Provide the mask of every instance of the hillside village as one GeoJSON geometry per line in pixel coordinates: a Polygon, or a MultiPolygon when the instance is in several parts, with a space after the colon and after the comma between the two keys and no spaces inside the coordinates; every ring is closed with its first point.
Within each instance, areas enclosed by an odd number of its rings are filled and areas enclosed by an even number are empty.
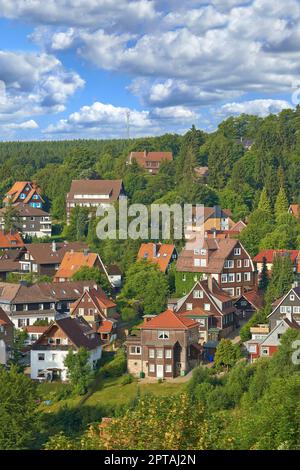
{"type": "MultiPolygon", "coordinates": [[[[65,159],[70,169],[60,181],[61,189],[50,188],[47,165],[24,181],[12,179],[23,171],[12,172],[2,185],[2,206],[0,212],[0,362],[6,371],[17,371],[42,392],[41,407],[56,410],[64,400],[87,400],[112,377],[129,387],[147,387],[155,394],[158,387],[180,391],[197,380],[197,374],[211,374],[218,382],[239,367],[260,367],[261,361],[274,361],[289,338],[300,338],[300,229],[298,195],[287,181],[289,174],[280,163],[265,170],[271,175],[259,183],[259,189],[252,190],[249,183],[238,181],[244,188],[235,198],[231,181],[250,157],[259,159],[260,140],[256,150],[254,137],[250,146],[228,139],[221,127],[215,138],[209,138],[193,127],[183,138],[166,136],[167,145],[158,138],[152,151],[150,142],[137,140],[130,152],[123,152],[122,160],[104,155],[93,166],[94,156],[87,143],[78,143],[65,159]],[[203,234],[202,243],[191,245],[188,240],[163,239],[99,240],[96,233],[98,208],[115,208],[123,201],[149,205],[155,203],[203,204],[203,216],[199,224],[194,211],[189,228],[203,234]],[[232,152],[229,168],[217,167],[214,157],[222,159],[226,148],[232,152]],[[277,182],[277,189],[270,182],[273,176],[277,182]],[[248,194],[243,201],[241,196],[247,189],[248,194]],[[62,390],[61,399],[55,391],[62,390]]],[[[108,409],[98,421],[109,424],[115,412],[108,409]]],[[[58,184],[53,174],[52,185],[58,184]]]]}

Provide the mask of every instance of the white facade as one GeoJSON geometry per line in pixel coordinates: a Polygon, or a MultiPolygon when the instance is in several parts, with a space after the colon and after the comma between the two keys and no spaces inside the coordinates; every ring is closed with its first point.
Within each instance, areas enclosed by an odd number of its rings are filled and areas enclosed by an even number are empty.
{"type": "Polygon", "coordinates": [[[10,320],[13,322],[15,328],[17,329],[21,329],[26,326],[30,326],[34,325],[36,321],[41,320],[48,320],[49,323],[55,320],[55,314],[44,314],[44,316],[41,310],[40,314],[38,311],[35,315],[27,315],[26,317],[26,313],[19,315],[13,316],[10,314],[8,315],[10,320]]]}
{"type": "MultiPolygon", "coordinates": [[[[56,369],[60,371],[60,377],[62,381],[67,381],[67,369],[64,364],[65,359],[68,353],[68,350],[50,349],[52,350],[47,349],[43,350],[31,350],[30,355],[31,379],[38,380],[36,379],[47,378],[47,369],[49,369],[49,373],[51,377],[51,370],[56,369]]],[[[102,354],[102,349],[100,345],[95,349],[90,351],[89,362],[92,368],[94,367],[97,361],[101,358],[102,354]]]]}

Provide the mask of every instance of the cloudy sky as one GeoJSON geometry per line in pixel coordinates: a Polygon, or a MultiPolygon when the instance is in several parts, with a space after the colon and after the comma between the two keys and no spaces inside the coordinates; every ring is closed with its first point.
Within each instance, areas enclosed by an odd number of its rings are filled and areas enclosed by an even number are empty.
{"type": "Polygon", "coordinates": [[[214,130],[218,122],[228,116],[246,112],[264,116],[292,106],[297,100],[300,87],[300,0],[294,0],[103,0],[0,0],[0,139],[55,139],[85,137],[126,137],[126,117],[129,116],[130,136],[155,135],[168,131],[182,133],[193,124],[208,131],[214,130]]]}

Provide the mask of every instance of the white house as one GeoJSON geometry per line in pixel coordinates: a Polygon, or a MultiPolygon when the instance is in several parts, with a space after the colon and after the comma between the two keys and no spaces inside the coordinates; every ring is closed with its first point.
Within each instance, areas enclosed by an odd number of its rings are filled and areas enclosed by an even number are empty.
{"type": "Polygon", "coordinates": [[[38,380],[49,380],[58,379],[65,381],[68,379],[67,368],[64,363],[66,356],[71,349],[76,353],[81,346],[89,352],[89,360],[91,368],[95,368],[97,362],[101,357],[102,353],[102,349],[99,335],[92,330],[89,324],[82,318],[72,318],[63,314],[60,319],[56,319],[54,323],[47,329],[33,345],[31,351],[30,363],[31,367],[31,378],[38,380]]]}

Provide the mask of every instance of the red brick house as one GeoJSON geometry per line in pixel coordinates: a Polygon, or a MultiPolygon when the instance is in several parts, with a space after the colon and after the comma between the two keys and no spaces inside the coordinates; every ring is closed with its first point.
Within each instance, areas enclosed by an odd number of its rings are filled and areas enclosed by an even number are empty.
{"type": "Polygon", "coordinates": [[[173,157],[172,152],[148,152],[144,151],[142,152],[131,152],[127,160],[127,164],[132,164],[134,160],[138,165],[142,167],[151,174],[158,174],[160,166],[163,161],[172,161],[173,157]]]}
{"type": "Polygon", "coordinates": [[[215,341],[226,336],[235,329],[237,323],[236,312],[233,299],[226,292],[221,290],[214,279],[209,276],[209,280],[197,281],[189,293],[177,302],[175,309],[176,313],[186,318],[192,319],[198,323],[199,335],[200,342],[215,341]]]}
{"type": "Polygon", "coordinates": [[[93,288],[86,288],[79,299],[75,303],[71,305],[70,312],[72,317],[83,317],[97,333],[99,333],[101,341],[109,343],[117,337],[117,322],[119,318],[116,308],[115,302],[109,298],[101,288],[102,287],[97,287],[97,289],[93,288]]]}
{"type": "Polygon", "coordinates": [[[225,291],[232,297],[237,297],[248,290],[253,290],[256,285],[256,272],[252,260],[250,256],[239,240],[230,238],[220,239],[217,238],[213,239],[205,239],[194,245],[188,245],[183,249],[178,258],[176,266],[176,292],[180,295],[186,295],[190,290],[196,281],[204,279],[210,275],[216,280],[221,289],[225,291]]]}
{"type": "Polygon", "coordinates": [[[198,364],[202,353],[202,349],[198,342],[199,338],[198,322],[178,314],[170,310],[167,310],[159,315],[146,319],[143,324],[139,327],[139,333],[135,335],[131,335],[127,337],[126,345],[127,349],[127,362],[128,372],[136,376],[143,376],[163,379],[172,378],[179,375],[184,375],[190,370],[198,364]]]}

